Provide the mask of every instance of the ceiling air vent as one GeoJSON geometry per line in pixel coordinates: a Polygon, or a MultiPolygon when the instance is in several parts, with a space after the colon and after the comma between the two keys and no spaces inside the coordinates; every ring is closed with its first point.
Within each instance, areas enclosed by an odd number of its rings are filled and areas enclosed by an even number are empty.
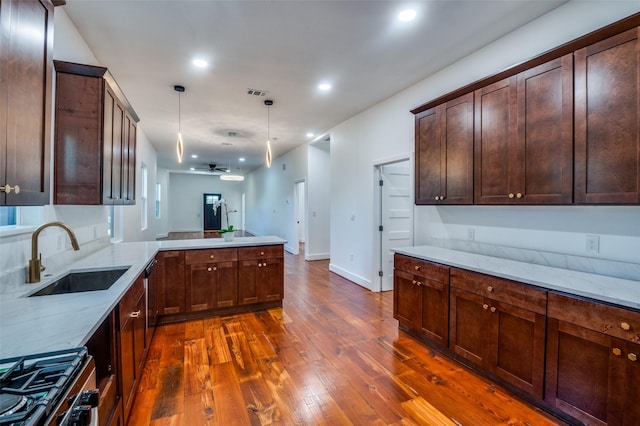
{"type": "Polygon", "coordinates": [[[265,96],[265,95],[270,92],[264,90],[254,89],[249,88],[248,90],[247,88],[247,93],[248,95],[261,96],[265,96]]]}

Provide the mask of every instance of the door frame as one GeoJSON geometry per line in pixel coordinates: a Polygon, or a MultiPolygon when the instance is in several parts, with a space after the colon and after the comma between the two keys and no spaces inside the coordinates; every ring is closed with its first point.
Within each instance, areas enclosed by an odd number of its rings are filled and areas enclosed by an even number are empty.
{"type": "MultiPolygon", "coordinates": [[[[383,271],[383,261],[382,244],[383,232],[378,231],[382,221],[382,208],[381,189],[379,183],[381,167],[403,162],[409,161],[409,167],[410,193],[414,195],[415,187],[415,165],[413,152],[399,155],[378,160],[372,164],[373,196],[373,237],[374,245],[372,266],[373,265],[372,277],[372,292],[382,292],[383,277],[379,276],[379,271],[383,271]],[[373,285],[376,280],[378,285],[373,285]]],[[[415,197],[411,196],[413,200],[411,210],[411,241],[413,245],[415,241],[415,197]]]]}
{"type": "Polygon", "coordinates": [[[302,234],[303,232],[302,238],[305,244],[305,258],[308,251],[307,249],[309,241],[308,240],[308,228],[307,199],[307,189],[306,178],[302,178],[294,181],[294,186],[293,190],[294,196],[294,221],[293,225],[294,229],[295,241],[294,247],[292,247],[293,253],[291,254],[299,254],[299,244],[300,236],[298,232],[298,226],[297,221],[299,214],[300,205],[299,188],[300,183],[302,185],[304,192],[303,207],[304,219],[302,234]]]}

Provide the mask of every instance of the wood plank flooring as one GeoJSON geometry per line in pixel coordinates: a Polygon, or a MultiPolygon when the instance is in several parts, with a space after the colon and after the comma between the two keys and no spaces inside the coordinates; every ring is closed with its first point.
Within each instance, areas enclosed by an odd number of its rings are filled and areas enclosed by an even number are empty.
{"type": "Polygon", "coordinates": [[[507,392],[427,348],[397,328],[397,321],[392,318],[392,293],[372,293],[330,272],[326,261],[305,262],[302,257],[285,254],[285,301],[281,309],[165,325],[157,328],[128,425],[399,425],[556,425],[561,423],[513,397],[507,392]]]}

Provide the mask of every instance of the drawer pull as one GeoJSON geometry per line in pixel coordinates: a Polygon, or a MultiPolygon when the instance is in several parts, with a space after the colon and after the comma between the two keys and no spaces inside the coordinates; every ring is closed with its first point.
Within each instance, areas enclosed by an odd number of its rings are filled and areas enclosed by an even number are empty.
{"type": "Polygon", "coordinates": [[[622,352],[621,349],[617,348],[613,348],[612,351],[614,355],[619,356],[623,353],[622,352]]]}
{"type": "Polygon", "coordinates": [[[622,322],[620,325],[621,328],[626,331],[629,331],[631,327],[629,326],[631,325],[625,322],[622,322]]]}
{"type": "Polygon", "coordinates": [[[489,305],[487,304],[483,304],[483,309],[487,310],[489,307],[489,305]]]}
{"type": "Polygon", "coordinates": [[[629,360],[633,362],[637,361],[637,355],[634,353],[629,353],[627,357],[628,357],[629,360]]]}
{"type": "Polygon", "coordinates": [[[141,313],[141,312],[139,309],[138,311],[132,312],[130,313],[130,317],[133,318],[139,318],[141,313]]]}
{"type": "Polygon", "coordinates": [[[496,307],[492,307],[490,308],[491,312],[495,313],[497,310],[497,308],[496,307]]]}
{"type": "Polygon", "coordinates": [[[11,186],[7,184],[3,185],[5,186],[0,187],[0,192],[9,193],[12,191],[10,190],[14,190],[16,194],[19,194],[20,193],[20,189],[19,185],[11,186]]]}
{"type": "Polygon", "coordinates": [[[492,286],[488,286],[487,289],[488,292],[493,292],[494,288],[492,286]]]}

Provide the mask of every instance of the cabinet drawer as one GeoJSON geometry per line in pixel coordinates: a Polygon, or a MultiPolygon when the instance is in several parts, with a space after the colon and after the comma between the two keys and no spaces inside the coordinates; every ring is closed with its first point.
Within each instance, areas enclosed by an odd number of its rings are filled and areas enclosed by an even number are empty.
{"type": "Polygon", "coordinates": [[[266,246],[246,247],[238,249],[238,258],[241,260],[248,260],[253,259],[268,258],[283,257],[283,245],[277,245],[275,246],[266,246]]]}
{"type": "Polygon", "coordinates": [[[185,253],[185,264],[193,264],[212,263],[228,261],[235,261],[238,257],[236,248],[229,248],[227,249],[216,249],[194,250],[187,250],[185,253]]]}
{"type": "Polygon", "coordinates": [[[129,318],[131,313],[135,311],[138,302],[144,293],[144,285],[142,276],[139,276],[131,287],[119,302],[119,317],[118,328],[121,329],[126,323],[129,318]]]}
{"type": "Polygon", "coordinates": [[[508,303],[521,308],[534,312],[542,314],[546,314],[547,292],[543,290],[524,284],[473,272],[452,268],[451,271],[451,285],[464,290],[496,301],[508,303]]]}
{"type": "Polygon", "coordinates": [[[640,312],[625,309],[606,305],[595,302],[569,297],[553,293],[549,293],[548,316],[563,321],[611,336],[619,338],[631,342],[640,343],[640,312]]]}
{"type": "Polygon", "coordinates": [[[394,268],[398,270],[404,271],[409,273],[427,278],[430,280],[446,284],[449,284],[449,268],[445,266],[440,265],[403,255],[395,254],[394,257],[394,268]]]}

